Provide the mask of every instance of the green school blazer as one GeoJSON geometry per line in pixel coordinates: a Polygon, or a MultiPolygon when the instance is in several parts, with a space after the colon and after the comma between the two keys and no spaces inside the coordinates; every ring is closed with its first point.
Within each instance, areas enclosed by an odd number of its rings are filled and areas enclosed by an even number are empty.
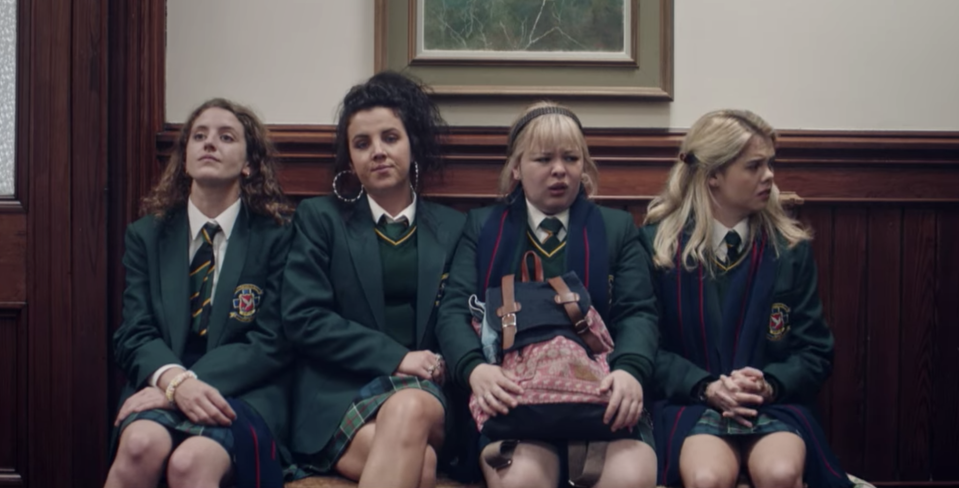
{"type": "MultiPolygon", "coordinates": [[[[649,257],[639,243],[637,230],[630,213],[598,206],[605,224],[611,277],[611,305],[604,321],[615,342],[615,348],[609,359],[611,368],[624,370],[632,374],[645,389],[652,373],[658,345],[657,311],[653,286],[649,274],[649,257]]],[[[477,282],[476,246],[483,226],[494,207],[485,207],[470,212],[451,270],[446,292],[440,308],[437,334],[449,366],[460,386],[469,388],[468,379],[473,369],[484,361],[480,341],[470,324],[471,316],[468,306],[468,298],[475,293],[477,282]]],[[[516,247],[512,269],[517,269],[526,244],[516,247]]],[[[519,241],[525,243],[525,237],[519,241]]]]}
{"type": "MultiPolygon", "coordinates": [[[[299,358],[292,407],[292,448],[294,452],[310,455],[319,452],[331,438],[359,390],[375,378],[394,373],[408,350],[385,333],[383,274],[378,240],[367,197],[352,204],[342,204],[332,196],[307,199],[299,205],[294,218],[295,233],[284,277],[282,309],[286,334],[294,344],[299,358]]],[[[435,309],[442,291],[442,284],[465,219],[464,215],[450,208],[425,201],[419,198],[415,217],[418,263],[416,350],[439,350],[434,333],[435,309]]]]}
{"type": "MultiPolygon", "coordinates": [[[[289,346],[283,335],[279,312],[282,275],[292,233],[292,225],[278,225],[273,218],[251,213],[244,204],[239,213],[231,235],[216,287],[208,332],[207,351],[191,368],[201,380],[218,389],[222,396],[243,399],[264,418],[279,444],[285,443],[288,431],[288,399],[293,370],[289,346]]],[[[123,297],[123,323],[114,336],[116,361],[128,380],[119,405],[134,392],[148,385],[149,377],[164,364],[180,363],[191,327],[189,304],[189,220],[183,207],[172,212],[162,221],[150,216],[142,218],[130,225],[126,231],[123,263],[126,270],[126,287],[123,297]]]]}
{"type": "MultiPolygon", "coordinates": [[[[783,305],[788,309],[788,329],[771,329],[765,340],[758,341],[764,372],[776,384],[777,403],[795,403],[813,405],[820,388],[831,373],[834,341],[831,331],[823,319],[821,302],[819,297],[817,272],[810,243],[805,241],[790,249],[782,238],[778,236],[779,254],[772,303],[774,308],[783,305]]],[[[697,403],[692,391],[699,381],[711,378],[711,374],[678,354],[660,348],[656,363],[655,382],[662,388],[658,393],[678,403],[697,403]]],[[[649,225],[642,228],[644,245],[651,255],[658,225],[649,225]]],[[[662,273],[662,270],[654,269],[653,273],[662,273]]],[[[719,309],[712,313],[721,314],[719,309]]],[[[665,327],[671,324],[660,324],[665,327]]]]}

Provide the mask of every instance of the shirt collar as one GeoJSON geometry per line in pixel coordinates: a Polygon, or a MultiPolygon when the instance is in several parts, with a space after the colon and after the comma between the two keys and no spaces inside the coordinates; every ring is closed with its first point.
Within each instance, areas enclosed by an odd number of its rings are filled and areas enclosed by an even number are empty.
{"type": "Polygon", "coordinates": [[[563,229],[568,232],[569,218],[569,210],[568,208],[557,214],[549,216],[537,208],[526,198],[528,217],[528,224],[533,231],[537,230],[544,219],[548,217],[555,217],[562,223],[563,229]]]}
{"type": "Polygon", "coordinates": [[[238,198],[236,201],[215,218],[211,219],[203,214],[195,205],[192,201],[188,199],[188,214],[190,226],[191,237],[191,241],[196,239],[200,233],[204,225],[214,220],[220,227],[225,239],[229,239],[240,210],[242,200],[238,198]]]}
{"type": "Polygon", "coordinates": [[[368,200],[374,223],[378,223],[383,215],[386,215],[388,222],[396,222],[402,217],[406,217],[408,225],[412,225],[414,221],[416,213],[417,194],[413,191],[413,199],[411,204],[395,216],[391,215],[385,210],[372,198],[368,198],[368,200]]]}
{"type": "MultiPolygon", "coordinates": [[[[740,248],[745,243],[748,236],[749,226],[749,219],[747,218],[737,223],[732,229],[728,228],[717,220],[713,218],[713,227],[712,238],[713,250],[718,249],[721,247],[724,249],[726,235],[730,231],[734,231],[740,236],[741,240],[740,248]]],[[[723,256],[725,256],[725,252],[722,252],[723,256]]]]}

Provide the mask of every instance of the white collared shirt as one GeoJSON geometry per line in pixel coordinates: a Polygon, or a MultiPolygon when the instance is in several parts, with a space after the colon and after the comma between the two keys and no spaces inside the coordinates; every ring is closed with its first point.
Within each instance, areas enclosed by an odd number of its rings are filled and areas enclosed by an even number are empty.
{"type": "MultiPolygon", "coordinates": [[[[214,237],[213,242],[214,257],[215,263],[213,282],[211,288],[211,305],[212,305],[218,280],[230,237],[243,202],[238,198],[235,203],[231,205],[215,218],[211,219],[202,213],[194,204],[192,200],[188,200],[187,211],[190,229],[190,238],[188,252],[188,258],[190,263],[204,241],[201,231],[204,225],[210,222],[216,222],[221,229],[214,237]]],[[[149,384],[155,387],[161,375],[168,370],[175,367],[183,367],[179,364],[167,364],[157,369],[149,379],[149,384]]]]}
{"type": "Polygon", "coordinates": [[[544,243],[549,237],[549,232],[539,227],[543,220],[549,217],[555,217],[562,223],[563,227],[557,234],[557,239],[563,241],[567,234],[569,222],[569,208],[555,215],[547,215],[536,207],[526,198],[528,218],[528,226],[533,230],[534,234],[540,243],[544,243]]]}
{"type": "Polygon", "coordinates": [[[201,231],[204,225],[214,221],[221,229],[213,238],[213,248],[215,263],[214,275],[211,292],[211,303],[214,296],[229,240],[235,223],[241,207],[241,199],[238,198],[235,203],[230,206],[215,218],[211,219],[205,215],[193,204],[192,200],[188,201],[188,213],[190,228],[189,259],[190,263],[204,241],[201,231]]]}
{"type": "Polygon", "coordinates": [[[384,209],[372,198],[368,198],[368,200],[374,224],[378,223],[381,217],[385,215],[388,223],[397,223],[402,217],[406,217],[407,223],[411,227],[415,219],[416,211],[417,196],[414,191],[412,203],[395,216],[391,215],[384,209]]]}
{"type": "Polygon", "coordinates": [[[725,237],[729,231],[734,231],[741,237],[741,242],[738,251],[742,250],[743,246],[746,242],[749,232],[749,221],[748,218],[740,221],[731,229],[713,218],[712,235],[712,240],[713,250],[716,257],[720,262],[725,262],[727,258],[727,248],[725,242],[725,237]]]}

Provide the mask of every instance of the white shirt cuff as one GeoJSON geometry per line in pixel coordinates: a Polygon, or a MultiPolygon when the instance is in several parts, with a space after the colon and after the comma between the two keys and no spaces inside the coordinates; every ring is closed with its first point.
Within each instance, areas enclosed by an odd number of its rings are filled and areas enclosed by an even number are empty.
{"type": "Polygon", "coordinates": [[[170,369],[180,367],[178,368],[183,368],[183,366],[179,364],[167,364],[157,369],[155,373],[150,377],[149,384],[153,387],[157,387],[158,380],[162,375],[164,373],[170,369]]]}

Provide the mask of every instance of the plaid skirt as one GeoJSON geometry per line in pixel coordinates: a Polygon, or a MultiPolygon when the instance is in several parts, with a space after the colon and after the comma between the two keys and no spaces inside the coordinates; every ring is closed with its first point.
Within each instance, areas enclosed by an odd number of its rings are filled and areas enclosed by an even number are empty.
{"type": "Polygon", "coordinates": [[[423,390],[431,394],[439,400],[446,412],[447,403],[441,388],[433,382],[413,377],[381,376],[364,386],[358,393],[341,421],[337,430],[322,450],[309,460],[300,464],[300,468],[307,474],[325,474],[330,473],[338,460],[345,451],[354,436],[370,419],[375,418],[378,409],[395,393],[402,390],[413,388],[423,390]]]}
{"type": "Polygon", "coordinates": [[[174,447],[190,436],[203,436],[215,441],[221,445],[230,456],[231,461],[234,457],[234,437],[231,427],[201,425],[193,423],[180,411],[161,409],[153,409],[129,415],[120,425],[120,436],[126,427],[136,420],[148,420],[153,421],[167,428],[171,435],[174,447]]]}
{"type": "Polygon", "coordinates": [[[757,419],[752,421],[754,427],[746,427],[731,419],[723,417],[719,411],[708,407],[687,435],[707,434],[721,437],[747,435],[764,435],[776,432],[795,432],[790,426],[783,422],[765,414],[760,414],[757,419]]]}

